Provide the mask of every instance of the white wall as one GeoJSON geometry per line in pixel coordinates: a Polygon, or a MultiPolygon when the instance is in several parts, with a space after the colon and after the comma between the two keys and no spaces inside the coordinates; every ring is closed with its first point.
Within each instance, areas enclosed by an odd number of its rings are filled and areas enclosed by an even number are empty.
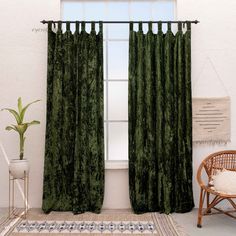
{"type": "MultiPolygon", "coordinates": [[[[26,145],[26,156],[30,161],[31,168],[30,177],[30,207],[41,207],[43,170],[46,100],[46,89],[47,39],[46,26],[38,22],[43,19],[60,19],[60,0],[16,0],[12,1],[6,0],[1,0],[0,5],[0,99],[0,108],[7,106],[14,107],[18,96],[22,96],[24,102],[29,102],[35,99],[41,98],[42,102],[34,105],[30,109],[28,119],[39,119],[42,125],[33,127],[28,131],[26,145]]],[[[177,19],[198,19],[201,23],[192,27],[192,70],[193,96],[231,96],[232,107],[231,138],[231,143],[225,146],[212,146],[208,145],[194,146],[193,164],[194,174],[194,198],[197,206],[199,190],[195,180],[196,171],[202,159],[209,153],[223,149],[234,149],[236,145],[236,109],[234,105],[236,101],[236,85],[235,81],[236,67],[236,26],[235,22],[236,10],[236,0],[223,1],[203,0],[177,0],[177,19]],[[212,61],[222,81],[220,82],[210,63],[206,60],[207,56],[212,61]],[[223,82],[226,89],[222,89],[223,82]],[[206,64],[203,72],[204,63],[206,64]]],[[[126,208],[130,207],[128,195],[128,174],[127,170],[106,170],[105,195],[104,208],[126,208]]],[[[6,113],[0,112],[0,143],[9,157],[13,158],[18,155],[18,138],[16,134],[5,131],[4,127],[14,120],[6,113]]],[[[8,167],[1,149],[0,152],[0,207],[8,206],[8,167]]]]}
{"type": "Polygon", "coordinates": [[[223,1],[207,0],[177,0],[177,15],[178,19],[198,19],[200,24],[192,26],[192,85],[193,97],[197,97],[204,96],[208,97],[229,96],[231,97],[231,143],[224,145],[198,145],[193,147],[193,173],[194,177],[193,186],[195,202],[196,207],[198,206],[199,196],[199,188],[195,178],[198,166],[199,166],[201,161],[209,154],[216,151],[227,149],[236,149],[236,97],[236,85],[235,81],[236,75],[236,23],[235,19],[236,13],[236,1],[232,0],[223,1]],[[216,77],[218,73],[220,79],[216,77]],[[217,70],[215,72],[213,67],[217,70]]]}
{"type": "MultiPolygon", "coordinates": [[[[20,95],[26,104],[36,99],[42,99],[42,102],[33,105],[26,116],[27,120],[36,119],[42,121],[39,126],[30,127],[27,133],[25,148],[25,155],[30,161],[31,170],[30,177],[30,205],[36,207],[41,206],[44,144],[46,109],[46,85],[47,47],[47,26],[41,24],[40,20],[45,19],[60,18],[60,0],[16,0],[12,1],[6,0],[1,0],[0,3],[0,93],[0,108],[7,107],[16,107],[17,103],[17,99],[20,95]],[[39,31],[34,30],[39,28],[39,31]]],[[[0,112],[0,141],[10,159],[18,157],[18,136],[13,132],[8,132],[4,130],[5,126],[14,122],[14,119],[6,112],[0,112]]],[[[0,207],[8,206],[8,165],[0,149],[0,207]]]]}

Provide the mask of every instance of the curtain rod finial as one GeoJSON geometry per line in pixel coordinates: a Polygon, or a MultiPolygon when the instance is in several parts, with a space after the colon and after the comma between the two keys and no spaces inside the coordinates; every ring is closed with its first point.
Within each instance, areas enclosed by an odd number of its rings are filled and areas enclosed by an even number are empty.
{"type": "Polygon", "coordinates": [[[45,24],[47,22],[44,20],[42,20],[41,23],[45,24]]]}

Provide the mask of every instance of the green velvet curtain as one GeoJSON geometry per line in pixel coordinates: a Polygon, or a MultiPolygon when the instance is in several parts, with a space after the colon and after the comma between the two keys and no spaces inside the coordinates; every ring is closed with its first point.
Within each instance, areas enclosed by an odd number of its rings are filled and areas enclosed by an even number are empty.
{"type": "Polygon", "coordinates": [[[53,210],[58,211],[72,211],[75,213],[79,213],[87,211],[100,212],[103,201],[104,189],[104,156],[103,113],[103,38],[102,23],[99,24],[99,32],[96,34],[94,22],[91,25],[91,33],[85,32],[85,23],[81,23],[77,22],[75,32],[73,35],[70,29],[70,24],[66,24],[66,30],[63,34],[61,23],[58,24],[58,28],[56,34],[52,29],[52,23],[49,23],[48,30],[48,63],[47,86],[47,116],[45,158],[44,167],[43,204],[42,210],[47,213],[53,210]]]}
{"type": "Polygon", "coordinates": [[[192,188],[192,125],[191,102],[191,34],[190,23],[187,24],[187,31],[183,33],[181,24],[178,24],[178,32],[174,35],[171,30],[171,24],[168,24],[168,31],[164,34],[162,30],[162,24],[158,23],[158,34],[152,33],[152,25],[150,22],[148,32],[144,34],[142,28],[142,23],[139,23],[139,29],[136,33],[131,22],[130,27],[129,52],[129,174],[130,196],[131,202],[134,212],[138,213],[156,211],[167,213],[174,212],[186,212],[191,210],[194,206],[192,188]]]}

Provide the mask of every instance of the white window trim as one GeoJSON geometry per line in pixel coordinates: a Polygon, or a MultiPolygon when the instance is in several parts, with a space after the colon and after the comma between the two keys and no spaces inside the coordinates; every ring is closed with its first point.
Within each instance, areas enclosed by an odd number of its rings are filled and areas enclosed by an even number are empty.
{"type": "Polygon", "coordinates": [[[105,160],[105,169],[115,169],[117,170],[128,169],[128,161],[118,161],[112,160],[114,161],[105,160]]]}

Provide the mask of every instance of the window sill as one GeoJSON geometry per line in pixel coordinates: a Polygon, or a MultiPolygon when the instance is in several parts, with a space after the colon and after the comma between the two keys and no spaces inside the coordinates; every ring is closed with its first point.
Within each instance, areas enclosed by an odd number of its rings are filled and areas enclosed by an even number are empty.
{"type": "Polygon", "coordinates": [[[128,161],[105,161],[105,169],[113,169],[115,170],[128,169],[128,161]]]}

